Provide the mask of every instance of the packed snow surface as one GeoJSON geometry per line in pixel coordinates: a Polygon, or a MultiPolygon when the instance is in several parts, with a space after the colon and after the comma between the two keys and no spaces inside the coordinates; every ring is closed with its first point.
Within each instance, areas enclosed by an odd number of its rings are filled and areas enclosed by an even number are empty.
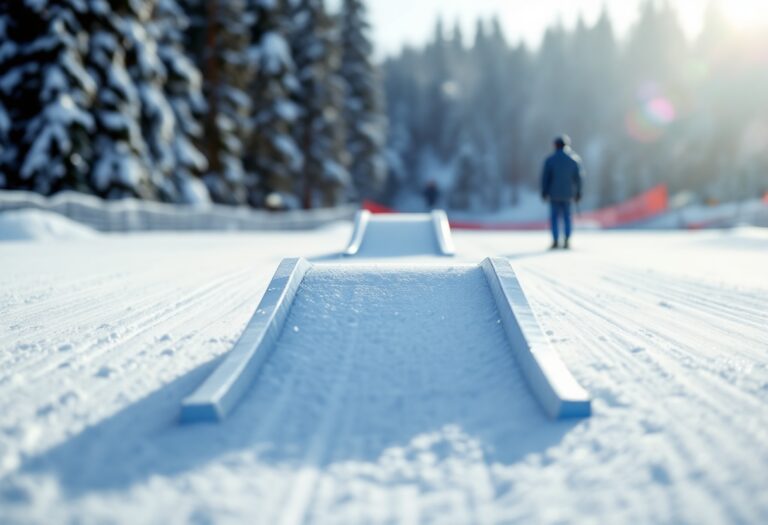
{"type": "Polygon", "coordinates": [[[0,214],[0,241],[37,240],[62,240],[89,239],[96,235],[95,231],[88,227],[73,221],[59,214],[40,210],[26,209],[15,211],[7,211],[0,214]]]}
{"type": "Polygon", "coordinates": [[[309,233],[142,235],[100,237],[84,243],[4,243],[0,252],[0,523],[364,523],[765,523],[768,516],[768,234],[757,229],[693,233],[576,233],[573,252],[548,252],[546,235],[525,233],[456,233],[458,260],[409,258],[405,272],[394,272],[393,260],[337,263],[352,229],[347,224],[309,233]],[[233,416],[220,425],[178,426],[179,402],[200,384],[237,340],[281,258],[305,255],[316,263],[303,286],[313,293],[298,295],[275,352],[233,416]],[[592,418],[558,423],[546,420],[522,381],[500,329],[496,329],[483,278],[471,265],[490,255],[509,257],[545,332],[578,381],[594,395],[592,418]]]}
{"type": "Polygon", "coordinates": [[[428,214],[399,214],[397,215],[373,215],[368,222],[363,240],[357,253],[357,257],[378,258],[384,258],[410,256],[440,255],[441,252],[432,216],[428,214]]]}

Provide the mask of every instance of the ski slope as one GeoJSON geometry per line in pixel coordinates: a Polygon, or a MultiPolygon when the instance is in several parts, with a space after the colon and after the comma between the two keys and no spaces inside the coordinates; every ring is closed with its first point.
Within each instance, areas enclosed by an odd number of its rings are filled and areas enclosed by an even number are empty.
{"type": "Polygon", "coordinates": [[[388,275],[393,261],[348,259],[344,277],[357,293],[332,284],[340,278],[332,268],[351,233],[351,226],[339,225],[308,233],[115,235],[68,241],[0,242],[0,523],[241,523],[585,523],[763,523],[768,517],[768,234],[758,229],[694,233],[577,233],[574,252],[548,252],[543,234],[456,233],[457,258],[414,257],[385,297],[366,282],[355,283],[364,268],[388,275]],[[280,346],[232,416],[222,425],[178,426],[179,403],[208,376],[238,339],[281,259],[306,256],[318,267],[313,293],[297,299],[280,346]],[[510,258],[543,330],[578,381],[594,396],[592,418],[552,423],[533,401],[498,331],[486,330],[491,313],[474,266],[488,255],[510,258]],[[384,302],[416,338],[401,338],[405,330],[380,328],[374,317],[338,315],[340,307],[366,312],[384,302]],[[446,283],[435,265],[451,265],[462,277],[446,283]],[[428,323],[413,315],[416,307],[432,311],[428,323]],[[353,339],[337,339],[341,326],[353,339]],[[445,349],[422,342],[438,338],[445,349]]]}

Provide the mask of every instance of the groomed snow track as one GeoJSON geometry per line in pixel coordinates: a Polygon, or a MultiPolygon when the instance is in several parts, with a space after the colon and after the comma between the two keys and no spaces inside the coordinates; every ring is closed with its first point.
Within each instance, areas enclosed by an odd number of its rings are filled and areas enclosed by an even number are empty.
{"type": "Polygon", "coordinates": [[[436,210],[429,214],[410,214],[374,215],[366,210],[361,210],[356,215],[352,237],[344,255],[349,256],[368,258],[416,256],[452,256],[456,254],[447,217],[444,211],[436,210]]]}
{"type": "MultiPolygon", "coordinates": [[[[468,391],[487,388],[481,378],[464,377],[463,369],[486,368],[481,374],[497,374],[506,367],[510,383],[515,375],[522,375],[541,408],[552,418],[585,417],[591,414],[591,399],[570,374],[543,334],[509,263],[503,259],[487,259],[480,265],[439,266],[311,264],[303,259],[286,259],[281,263],[260,304],[235,347],[214,372],[181,406],[182,423],[217,422],[226,418],[256,379],[263,366],[275,352],[293,353],[300,359],[318,360],[308,368],[317,374],[333,373],[321,364],[330,359],[336,367],[356,367],[352,354],[380,360],[374,369],[364,362],[357,361],[361,374],[398,374],[397,368],[410,369],[414,363],[428,363],[434,370],[423,370],[425,374],[454,374],[464,382],[468,391]],[[397,361],[391,357],[404,349],[409,349],[397,361]],[[510,350],[515,359],[509,360],[510,350]]],[[[385,384],[381,395],[387,395],[385,384]]]]}

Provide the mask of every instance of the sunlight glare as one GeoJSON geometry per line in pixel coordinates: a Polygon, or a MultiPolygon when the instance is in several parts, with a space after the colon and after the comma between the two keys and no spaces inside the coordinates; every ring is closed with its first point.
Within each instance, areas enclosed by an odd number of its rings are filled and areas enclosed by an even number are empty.
{"type": "Polygon", "coordinates": [[[734,27],[747,29],[748,28],[765,27],[768,23],[768,2],[761,0],[722,0],[718,2],[719,8],[734,27]]]}
{"type": "MultiPolygon", "coordinates": [[[[719,0],[717,3],[717,8],[734,27],[738,29],[748,29],[768,26],[768,3],[763,0],[719,0]]],[[[695,0],[695,2],[687,1],[681,1],[680,11],[683,16],[693,9],[684,9],[695,3],[698,7],[699,0],[695,0]]]]}

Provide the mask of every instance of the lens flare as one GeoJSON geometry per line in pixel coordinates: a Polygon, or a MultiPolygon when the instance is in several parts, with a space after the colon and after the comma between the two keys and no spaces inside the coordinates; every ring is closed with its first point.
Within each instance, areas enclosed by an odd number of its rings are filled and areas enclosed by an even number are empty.
{"type": "Polygon", "coordinates": [[[658,97],[647,102],[645,106],[645,111],[649,118],[658,125],[665,126],[672,123],[676,117],[676,111],[674,105],[668,98],[658,97]]]}
{"type": "Polygon", "coordinates": [[[666,130],[677,118],[678,112],[672,100],[662,94],[662,90],[655,83],[648,83],[641,86],[638,90],[638,101],[635,107],[628,112],[625,119],[626,131],[634,140],[645,143],[655,142],[663,136],[666,130]]]}

